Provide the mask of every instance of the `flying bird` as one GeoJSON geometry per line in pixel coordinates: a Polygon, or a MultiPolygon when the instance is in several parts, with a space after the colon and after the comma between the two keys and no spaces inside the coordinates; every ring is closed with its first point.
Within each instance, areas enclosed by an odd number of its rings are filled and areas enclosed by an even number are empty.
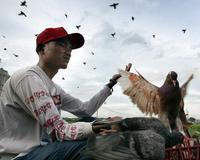
{"type": "Polygon", "coordinates": [[[116,33],[114,32],[115,33],[111,33],[111,35],[114,39],[116,33]]]}
{"type": "Polygon", "coordinates": [[[13,53],[13,54],[15,57],[19,57],[19,55],[13,53]]]}
{"type": "Polygon", "coordinates": [[[62,80],[65,80],[64,76],[63,78],[62,76],[62,80]]]}
{"type": "Polygon", "coordinates": [[[94,52],[91,52],[92,55],[94,55],[94,52]]]}
{"type": "Polygon", "coordinates": [[[6,38],[6,36],[2,35],[3,38],[6,38]]]}
{"type": "Polygon", "coordinates": [[[182,123],[179,116],[180,106],[181,101],[184,97],[182,93],[186,88],[185,86],[179,87],[179,83],[177,79],[177,73],[173,71],[169,72],[167,75],[163,85],[160,87],[158,87],[147,80],[137,71],[136,70],[137,74],[129,72],[123,70],[119,70],[119,74],[121,74],[121,76],[118,80],[120,85],[122,88],[124,94],[130,97],[133,103],[137,105],[140,110],[148,115],[148,113],[151,117],[153,114],[158,115],[158,117],[163,123],[170,131],[178,129],[180,132],[184,134],[182,123]]]}
{"type": "Polygon", "coordinates": [[[186,29],[182,29],[182,31],[185,35],[186,32],[186,29]]]}
{"type": "Polygon", "coordinates": [[[78,30],[81,26],[82,25],[77,25],[76,27],[78,30]]]}
{"type": "Polygon", "coordinates": [[[21,12],[17,15],[22,16],[27,17],[27,16],[23,11],[19,11],[21,12]]]}
{"type": "Polygon", "coordinates": [[[119,6],[119,3],[114,3],[110,5],[109,6],[114,8],[115,10],[118,4],[119,6]]]}
{"type": "Polygon", "coordinates": [[[24,2],[21,2],[20,6],[23,6],[27,7],[26,1],[22,1],[24,2]]]}
{"type": "Polygon", "coordinates": [[[86,62],[83,62],[84,65],[86,65],[86,62]]]}
{"type": "Polygon", "coordinates": [[[68,16],[66,13],[65,15],[66,19],[68,16]]]}
{"type": "Polygon", "coordinates": [[[7,49],[8,48],[4,48],[5,52],[7,49]]]}
{"type": "Polygon", "coordinates": [[[155,38],[155,35],[152,35],[153,38],[155,38]]]}
{"type": "Polygon", "coordinates": [[[132,16],[131,18],[133,22],[135,18],[132,16]]]}

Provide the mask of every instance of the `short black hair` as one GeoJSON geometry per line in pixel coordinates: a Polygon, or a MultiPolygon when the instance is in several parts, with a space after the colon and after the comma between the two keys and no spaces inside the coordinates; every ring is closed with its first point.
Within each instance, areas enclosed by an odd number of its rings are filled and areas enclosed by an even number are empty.
{"type": "Polygon", "coordinates": [[[40,51],[43,50],[45,45],[43,44],[42,44],[38,45],[38,47],[36,48],[36,52],[39,54],[40,51]]]}

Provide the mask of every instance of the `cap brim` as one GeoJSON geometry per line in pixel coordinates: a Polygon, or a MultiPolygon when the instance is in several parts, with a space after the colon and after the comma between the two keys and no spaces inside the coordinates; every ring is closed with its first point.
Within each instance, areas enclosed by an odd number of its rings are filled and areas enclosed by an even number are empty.
{"type": "Polygon", "coordinates": [[[70,42],[72,46],[72,49],[76,49],[82,47],[83,46],[85,41],[83,36],[79,33],[73,33],[66,36],[66,37],[70,42]]]}

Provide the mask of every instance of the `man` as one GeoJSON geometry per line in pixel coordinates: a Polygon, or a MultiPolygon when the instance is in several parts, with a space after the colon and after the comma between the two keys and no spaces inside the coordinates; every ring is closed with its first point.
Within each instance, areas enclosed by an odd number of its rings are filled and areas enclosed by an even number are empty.
{"type": "Polygon", "coordinates": [[[16,159],[19,160],[48,160],[52,159],[57,160],[68,159],[79,159],[79,152],[83,149],[86,144],[86,139],[93,134],[100,132],[100,129],[87,122],[79,122],[70,124],[63,120],[60,114],[60,110],[65,110],[79,117],[84,117],[91,116],[103,103],[112,92],[112,87],[118,82],[116,81],[121,75],[114,75],[108,84],[99,92],[86,102],[82,102],[68,94],[51,80],[55,76],[59,69],[66,69],[71,56],[72,49],[80,48],[84,43],[84,39],[81,34],[77,33],[68,34],[66,30],[62,27],[57,28],[47,28],[37,36],[36,45],[36,51],[39,57],[39,62],[35,65],[18,71],[11,76],[4,85],[1,96],[0,107],[0,154],[11,154],[18,155],[16,159]]]}

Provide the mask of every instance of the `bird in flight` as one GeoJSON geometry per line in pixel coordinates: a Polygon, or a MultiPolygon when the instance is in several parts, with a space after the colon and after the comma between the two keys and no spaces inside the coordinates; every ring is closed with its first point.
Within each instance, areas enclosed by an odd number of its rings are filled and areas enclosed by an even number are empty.
{"type": "Polygon", "coordinates": [[[20,6],[23,6],[27,7],[26,1],[22,1],[24,2],[21,2],[20,6]]]}
{"type": "Polygon", "coordinates": [[[94,55],[94,52],[91,52],[92,55],[94,55]]]}
{"type": "Polygon", "coordinates": [[[186,87],[183,86],[179,87],[179,83],[177,79],[178,76],[176,72],[172,71],[168,73],[164,82],[162,86],[158,87],[147,80],[137,71],[136,70],[137,74],[135,73],[128,72],[123,70],[119,70],[119,74],[122,76],[117,80],[122,88],[124,94],[128,96],[129,96],[133,103],[137,105],[140,110],[144,113],[149,114],[151,117],[154,113],[154,115],[158,115],[158,117],[163,123],[170,131],[178,129],[180,132],[184,134],[183,127],[182,123],[179,116],[179,113],[181,105],[181,102],[185,96],[182,94],[183,90],[186,90],[186,87]]]}
{"type": "Polygon", "coordinates": [[[21,12],[17,15],[22,16],[27,17],[27,16],[23,11],[19,11],[21,12]]]}
{"type": "Polygon", "coordinates": [[[19,57],[19,55],[13,53],[13,54],[15,57],[19,57]]]}
{"type": "Polygon", "coordinates": [[[133,22],[135,18],[132,16],[131,18],[133,22]]]}
{"type": "Polygon", "coordinates": [[[66,19],[68,16],[66,13],[65,15],[66,19]]]}
{"type": "Polygon", "coordinates": [[[120,4],[118,3],[114,3],[108,6],[115,8],[114,9],[116,9],[116,7],[120,4]]]}
{"type": "Polygon", "coordinates": [[[81,26],[82,25],[77,25],[76,27],[78,30],[81,26]]]}
{"type": "Polygon", "coordinates": [[[111,34],[111,35],[114,39],[116,32],[112,33],[111,34]]]}
{"type": "Polygon", "coordinates": [[[182,31],[185,35],[186,32],[186,29],[182,29],[182,31]]]}
{"type": "Polygon", "coordinates": [[[153,38],[155,38],[155,35],[152,35],[153,38]]]}

